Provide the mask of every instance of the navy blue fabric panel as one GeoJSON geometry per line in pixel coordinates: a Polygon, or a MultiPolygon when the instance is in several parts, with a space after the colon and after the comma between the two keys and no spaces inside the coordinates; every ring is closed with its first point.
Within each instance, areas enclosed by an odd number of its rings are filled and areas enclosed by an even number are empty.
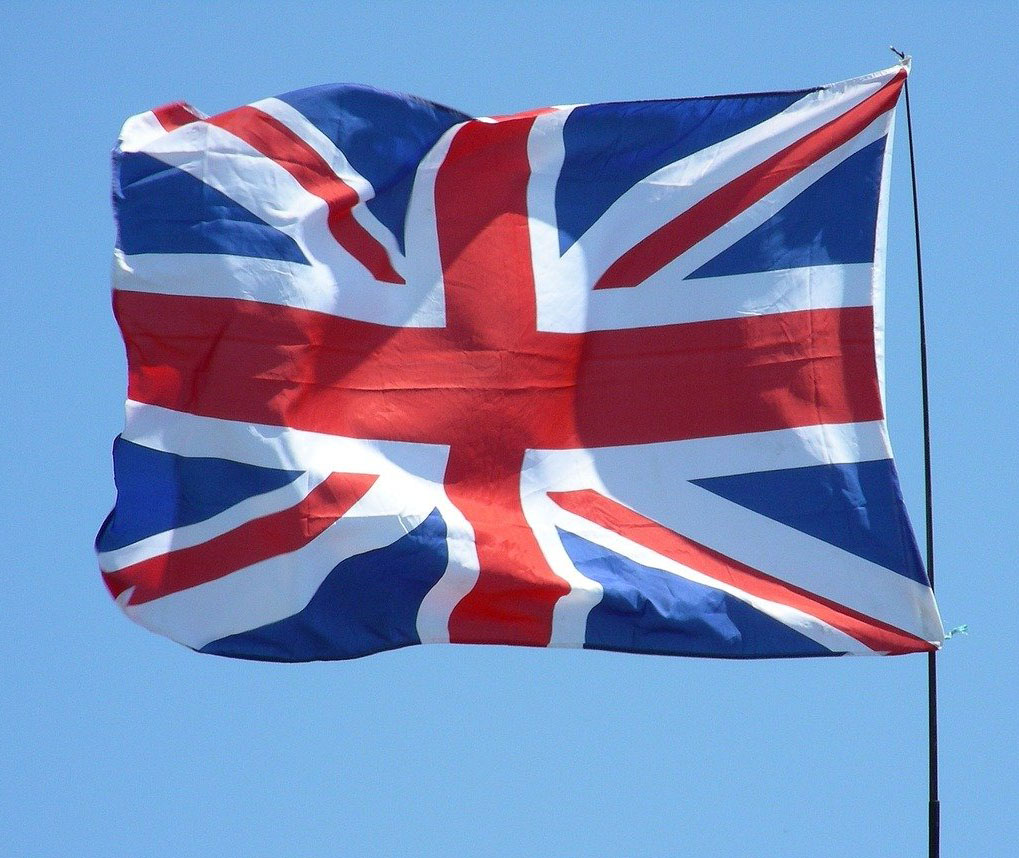
{"type": "Polygon", "coordinates": [[[117,244],[126,254],[157,253],[223,254],[282,260],[307,264],[307,260],[294,240],[270,225],[227,196],[188,173],[143,153],[114,152],[113,201],[118,230],[117,244]]]}
{"type": "Polygon", "coordinates": [[[559,534],[566,551],[580,572],[601,584],[604,590],[603,599],[588,615],[585,648],[677,655],[743,658],[826,656],[836,654],[811,639],[720,590],[697,584],[660,569],[645,566],[560,528],[559,534]]]}
{"type": "Polygon", "coordinates": [[[874,258],[877,214],[883,160],[886,138],[881,138],[850,156],[797,196],[770,218],[747,235],[689,275],[690,279],[822,265],[872,262],[874,258]]]}
{"type": "Polygon", "coordinates": [[[416,528],[389,546],[352,557],[340,563],[330,572],[306,607],[295,615],[250,631],[229,636],[206,645],[201,652],[247,659],[285,662],[346,659],[420,643],[416,628],[417,615],[421,602],[445,571],[448,560],[445,522],[436,509],[416,528]]]}
{"type": "Polygon", "coordinates": [[[808,91],[782,93],[586,105],[575,108],[566,121],[563,131],[565,158],[556,189],[556,207],[561,252],[565,252],[625,191],[660,168],[746,130],[776,115],[804,96],[808,91]]]}
{"type": "Polygon", "coordinates": [[[116,505],[97,536],[96,546],[101,552],[116,549],[152,535],[205,520],[248,498],[279,488],[295,480],[302,472],[260,467],[217,458],[186,457],[141,446],[118,437],[114,443],[113,455],[117,498],[116,505]]]}
{"type": "Polygon", "coordinates": [[[353,168],[371,183],[377,195],[366,204],[377,219],[391,231],[403,252],[405,218],[416,169],[422,158],[449,127],[472,118],[458,111],[418,98],[381,91],[365,86],[334,84],[298,90],[278,97],[300,112],[341,150],[353,168]]]}
{"type": "Polygon", "coordinates": [[[921,583],[928,583],[914,535],[909,523],[892,459],[856,463],[824,465],[695,480],[695,484],[738,504],[921,583]]]}

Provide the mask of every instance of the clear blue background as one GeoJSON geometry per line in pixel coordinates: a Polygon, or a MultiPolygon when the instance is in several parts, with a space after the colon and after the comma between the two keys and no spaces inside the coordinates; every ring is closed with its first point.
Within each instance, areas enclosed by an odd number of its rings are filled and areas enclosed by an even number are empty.
{"type": "MultiPolygon", "coordinates": [[[[134,626],[119,613],[100,582],[90,543],[114,497],[108,448],[121,425],[126,366],[107,297],[113,232],[108,199],[108,151],[126,116],[181,98],[210,113],[304,85],[350,80],[417,94],[482,115],[550,104],[795,88],[851,77],[894,64],[889,42],[911,51],[929,316],[939,599],[947,627],[968,622],[971,635],[950,640],[940,656],[944,855],[1019,855],[1016,705],[1016,169],[1016,5],[909,3],[311,3],[9,3],[0,8],[0,251],[2,258],[0,555],[0,856],[668,856],[918,856],[926,853],[926,714],[924,657],[735,663],[577,652],[475,647],[419,647],[347,663],[275,666],[199,656],[134,626]]],[[[923,489],[913,249],[904,114],[900,112],[892,196],[889,266],[889,423],[909,506],[922,533],[923,489]]]]}

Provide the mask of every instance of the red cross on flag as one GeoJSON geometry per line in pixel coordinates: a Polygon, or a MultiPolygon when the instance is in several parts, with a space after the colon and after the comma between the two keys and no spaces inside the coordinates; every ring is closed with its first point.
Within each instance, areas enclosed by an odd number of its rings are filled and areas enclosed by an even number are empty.
{"type": "Polygon", "coordinates": [[[884,422],[881,319],[890,132],[906,69],[899,67],[839,84],[789,92],[561,107],[480,119],[416,98],[345,84],[301,90],[209,117],[179,103],[128,119],[114,154],[115,253],[114,306],[128,351],[127,425],[113,446],[118,502],[97,537],[100,566],[112,595],[132,619],[198,651],[283,662],[347,658],[423,642],[518,644],[725,657],[774,657],[931,651],[944,635],[898,486],[884,422]]]}

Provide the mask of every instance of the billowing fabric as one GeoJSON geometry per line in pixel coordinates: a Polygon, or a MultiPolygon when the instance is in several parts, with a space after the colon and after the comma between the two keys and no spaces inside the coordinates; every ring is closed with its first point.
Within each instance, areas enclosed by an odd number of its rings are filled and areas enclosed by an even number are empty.
{"type": "Polygon", "coordinates": [[[180,103],[128,119],[114,154],[114,307],[128,352],[127,423],[113,450],[118,502],[96,538],[100,565],[111,594],[132,620],[198,651],[243,658],[283,661],[343,659],[424,642],[562,646],[662,654],[746,658],[927,651],[942,642],[942,627],[898,486],[885,427],[881,378],[883,261],[891,128],[906,69],[899,67],[846,82],[803,91],[561,107],[481,120],[421,99],[345,84],[301,90],[208,117],[180,103]]]}

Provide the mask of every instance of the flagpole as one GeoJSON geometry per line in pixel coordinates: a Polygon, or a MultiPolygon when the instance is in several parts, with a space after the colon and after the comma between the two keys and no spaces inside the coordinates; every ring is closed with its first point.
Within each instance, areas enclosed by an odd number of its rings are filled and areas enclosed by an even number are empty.
{"type": "MultiPolygon", "coordinates": [[[[908,81],[908,76],[904,86],[911,175],[918,291],[920,356],[923,424],[926,513],[926,554],[927,570],[932,590],[934,585],[933,505],[927,355],[925,313],[916,171],[908,81]]],[[[927,668],[928,682],[928,748],[929,765],[928,858],[940,858],[940,804],[938,788],[938,745],[936,652],[928,652],[927,668]]],[[[907,56],[892,46],[892,50],[905,64],[907,56]]]]}

